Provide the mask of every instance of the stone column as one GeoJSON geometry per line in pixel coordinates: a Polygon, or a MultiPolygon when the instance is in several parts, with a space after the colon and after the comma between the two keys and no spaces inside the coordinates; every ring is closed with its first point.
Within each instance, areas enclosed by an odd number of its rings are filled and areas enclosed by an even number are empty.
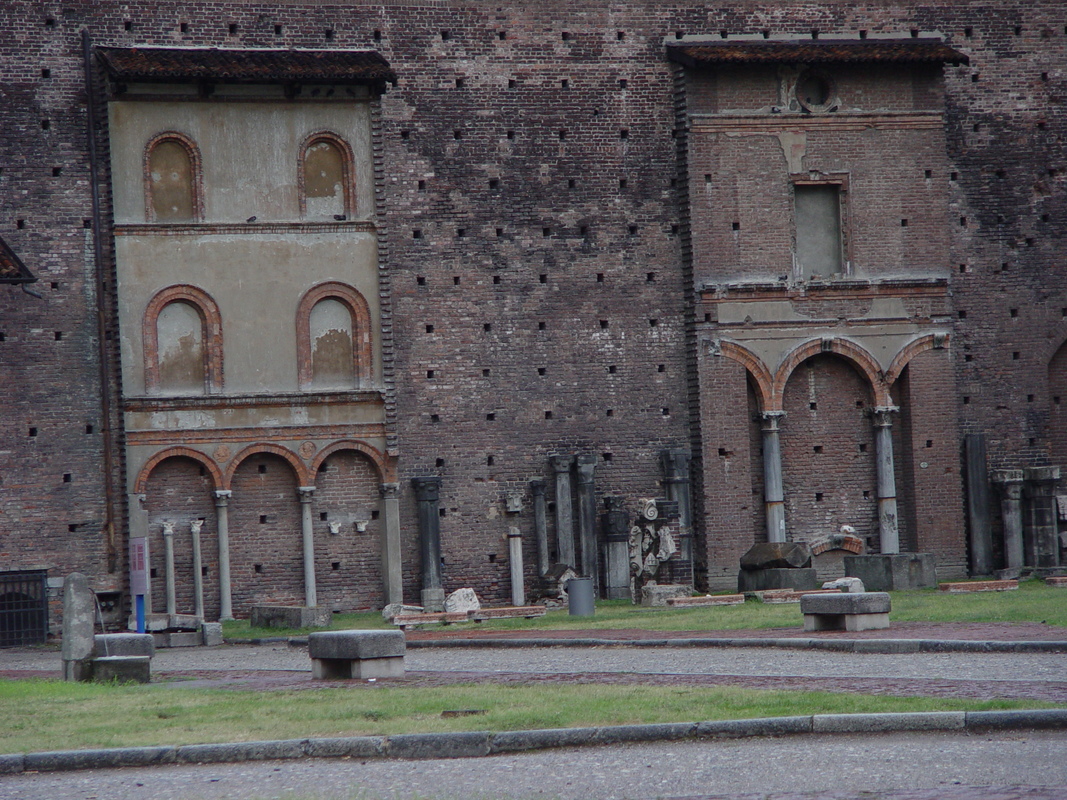
{"type": "Polygon", "coordinates": [[[972,575],[986,575],[992,573],[992,543],[991,524],[989,512],[989,492],[985,438],[982,433],[972,433],[965,436],[965,462],[969,535],[970,566],[972,575]]]}
{"type": "Polygon", "coordinates": [[[301,510],[301,521],[304,573],[305,595],[305,605],[310,608],[317,607],[317,595],[314,556],[314,537],[312,509],[312,502],[315,490],[315,486],[304,486],[297,489],[301,510]]]}
{"type": "Polygon", "coordinates": [[[894,407],[875,407],[873,417],[875,432],[877,474],[877,496],[880,542],[880,552],[884,555],[900,553],[899,528],[896,497],[891,415],[900,409],[894,407]]]}
{"type": "Polygon", "coordinates": [[[594,596],[599,596],[599,568],[598,549],[596,532],[597,510],[594,479],[597,456],[593,454],[582,454],[577,457],[577,475],[579,510],[579,538],[581,542],[581,563],[583,575],[593,579],[594,596]]]}
{"type": "Polygon", "coordinates": [[[1041,568],[1059,566],[1059,546],[1057,526],[1057,504],[1054,492],[1056,484],[1060,477],[1060,467],[1035,467],[1024,469],[1025,491],[1028,501],[1028,524],[1024,530],[1024,546],[1027,565],[1041,568]]]}
{"type": "Polygon", "coordinates": [[[440,476],[412,478],[417,503],[420,540],[420,552],[422,564],[422,589],[421,596],[422,604],[426,611],[443,611],[445,597],[442,579],[439,510],[440,476]]]}
{"type": "Polygon", "coordinates": [[[174,550],[173,546],[174,522],[164,521],[162,525],[162,531],[165,553],[165,579],[166,611],[167,615],[176,615],[176,596],[174,550]]]}
{"type": "Polygon", "coordinates": [[[780,441],[780,422],[784,415],[782,411],[762,413],[762,432],[765,517],[768,542],[783,542],[787,541],[780,441]]]}
{"type": "Polygon", "coordinates": [[[521,532],[518,527],[510,526],[508,535],[510,576],[511,582],[511,601],[513,606],[525,606],[524,575],[521,532]]]}
{"type": "Polygon", "coordinates": [[[403,603],[402,567],[399,504],[400,483],[382,483],[379,488],[382,501],[382,510],[381,515],[384,520],[384,527],[382,533],[381,552],[385,599],[387,604],[403,603]]]}
{"type": "Polygon", "coordinates": [[[546,518],[546,505],[545,494],[546,486],[544,480],[533,480],[528,484],[533,498],[534,524],[537,545],[537,567],[539,575],[545,575],[550,567],[550,562],[546,518]]]}
{"type": "Polygon", "coordinates": [[[94,643],[94,601],[86,576],[80,573],[73,573],[64,578],[64,599],[62,633],[62,649],[63,677],[65,681],[86,681],[91,679],[92,671],[92,658],[94,643]]]}
{"type": "Polygon", "coordinates": [[[673,448],[661,451],[660,458],[664,476],[663,482],[667,500],[678,502],[679,516],[679,526],[680,552],[682,559],[692,565],[692,518],[690,484],[690,450],[683,448],[673,448]]]}
{"type": "Polygon", "coordinates": [[[558,563],[577,569],[578,565],[575,549],[571,485],[571,468],[574,462],[574,455],[558,455],[550,457],[550,462],[555,473],[555,513],[558,563]]]}
{"type": "Polygon", "coordinates": [[[194,591],[194,615],[202,621],[204,620],[204,602],[202,556],[200,533],[205,520],[198,519],[191,521],[190,526],[192,541],[192,560],[194,591]]]}
{"type": "Polygon", "coordinates": [[[992,472],[992,480],[1001,487],[1001,509],[1003,525],[1005,566],[1009,569],[1021,569],[1025,563],[1023,528],[1022,499],[1024,472],[1020,469],[1003,469],[992,472]]]}
{"type": "Polygon", "coordinates": [[[230,570],[230,559],[228,513],[228,504],[233,492],[229,490],[215,490],[215,501],[218,535],[219,559],[220,611],[220,620],[234,620],[232,608],[232,592],[230,570]]]}

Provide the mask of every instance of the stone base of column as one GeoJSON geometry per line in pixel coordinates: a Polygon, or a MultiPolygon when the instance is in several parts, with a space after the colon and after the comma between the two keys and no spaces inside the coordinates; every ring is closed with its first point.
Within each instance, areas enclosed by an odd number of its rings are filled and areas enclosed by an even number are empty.
{"type": "Polygon", "coordinates": [[[934,554],[925,553],[906,553],[904,554],[887,554],[844,556],[843,561],[846,576],[859,578],[868,592],[903,590],[937,586],[937,579],[934,554]]]}
{"type": "Polygon", "coordinates": [[[743,569],[739,571],[738,580],[738,593],[782,589],[791,589],[795,591],[804,591],[820,588],[816,568],[767,568],[752,570],[743,569]]]}
{"type": "Polygon", "coordinates": [[[443,588],[432,588],[421,590],[421,603],[425,612],[435,613],[444,611],[445,596],[445,592],[443,588]]]}

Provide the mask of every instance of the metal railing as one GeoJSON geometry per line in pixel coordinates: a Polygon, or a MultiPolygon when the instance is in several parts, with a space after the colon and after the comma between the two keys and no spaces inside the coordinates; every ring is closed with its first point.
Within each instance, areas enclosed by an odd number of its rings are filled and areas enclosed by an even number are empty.
{"type": "Polygon", "coordinates": [[[0,572],[0,648],[42,643],[46,642],[48,631],[47,569],[32,571],[0,572]]]}

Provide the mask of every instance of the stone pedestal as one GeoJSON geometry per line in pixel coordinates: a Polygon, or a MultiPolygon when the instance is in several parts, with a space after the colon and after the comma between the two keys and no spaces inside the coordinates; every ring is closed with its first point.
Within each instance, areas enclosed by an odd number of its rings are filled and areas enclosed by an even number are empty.
{"type": "MultiPolygon", "coordinates": [[[[1001,509],[1003,526],[1005,569],[1017,572],[1021,570],[1025,564],[1022,506],[1022,496],[1024,473],[1022,469],[1003,469],[992,472],[992,479],[1001,489],[1001,509]]],[[[1011,577],[1018,577],[1017,573],[1011,577]]]]}
{"type": "Polygon", "coordinates": [[[812,568],[769,568],[765,569],[748,570],[744,569],[740,570],[738,580],[738,592],[742,593],[778,589],[790,589],[798,591],[817,589],[820,585],[816,569],[812,568]]]}
{"type": "Polygon", "coordinates": [[[904,553],[906,554],[888,554],[845,556],[843,560],[846,576],[859,578],[869,592],[881,592],[932,587],[937,585],[937,580],[934,555],[930,554],[904,553]]]}
{"type": "Polygon", "coordinates": [[[312,661],[313,679],[357,679],[403,677],[404,673],[405,638],[401,631],[348,630],[314,633],[308,636],[309,655],[312,661]]]}
{"type": "Polygon", "coordinates": [[[1024,492],[1027,499],[1027,513],[1024,531],[1024,543],[1026,564],[1033,567],[1053,568],[1059,565],[1059,549],[1055,487],[1060,478],[1060,467],[1035,467],[1024,469],[1024,492]]]}
{"type": "Polygon", "coordinates": [[[664,584],[663,585],[651,583],[641,587],[641,605],[648,607],[667,607],[670,599],[687,598],[691,596],[691,588],[686,585],[664,584]]]}
{"type": "Polygon", "coordinates": [[[63,676],[65,681],[86,681],[91,679],[94,644],[94,609],[93,594],[89,587],[87,577],[80,573],[73,573],[64,580],[64,610],[62,632],[62,648],[63,676]]]}

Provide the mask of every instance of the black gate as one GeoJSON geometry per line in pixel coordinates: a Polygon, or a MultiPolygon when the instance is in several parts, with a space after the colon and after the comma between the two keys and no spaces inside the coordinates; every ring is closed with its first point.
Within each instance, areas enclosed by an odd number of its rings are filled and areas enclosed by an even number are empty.
{"type": "Polygon", "coordinates": [[[42,643],[47,640],[48,626],[47,572],[43,570],[13,572],[0,572],[0,647],[8,647],[42,643]]]}

